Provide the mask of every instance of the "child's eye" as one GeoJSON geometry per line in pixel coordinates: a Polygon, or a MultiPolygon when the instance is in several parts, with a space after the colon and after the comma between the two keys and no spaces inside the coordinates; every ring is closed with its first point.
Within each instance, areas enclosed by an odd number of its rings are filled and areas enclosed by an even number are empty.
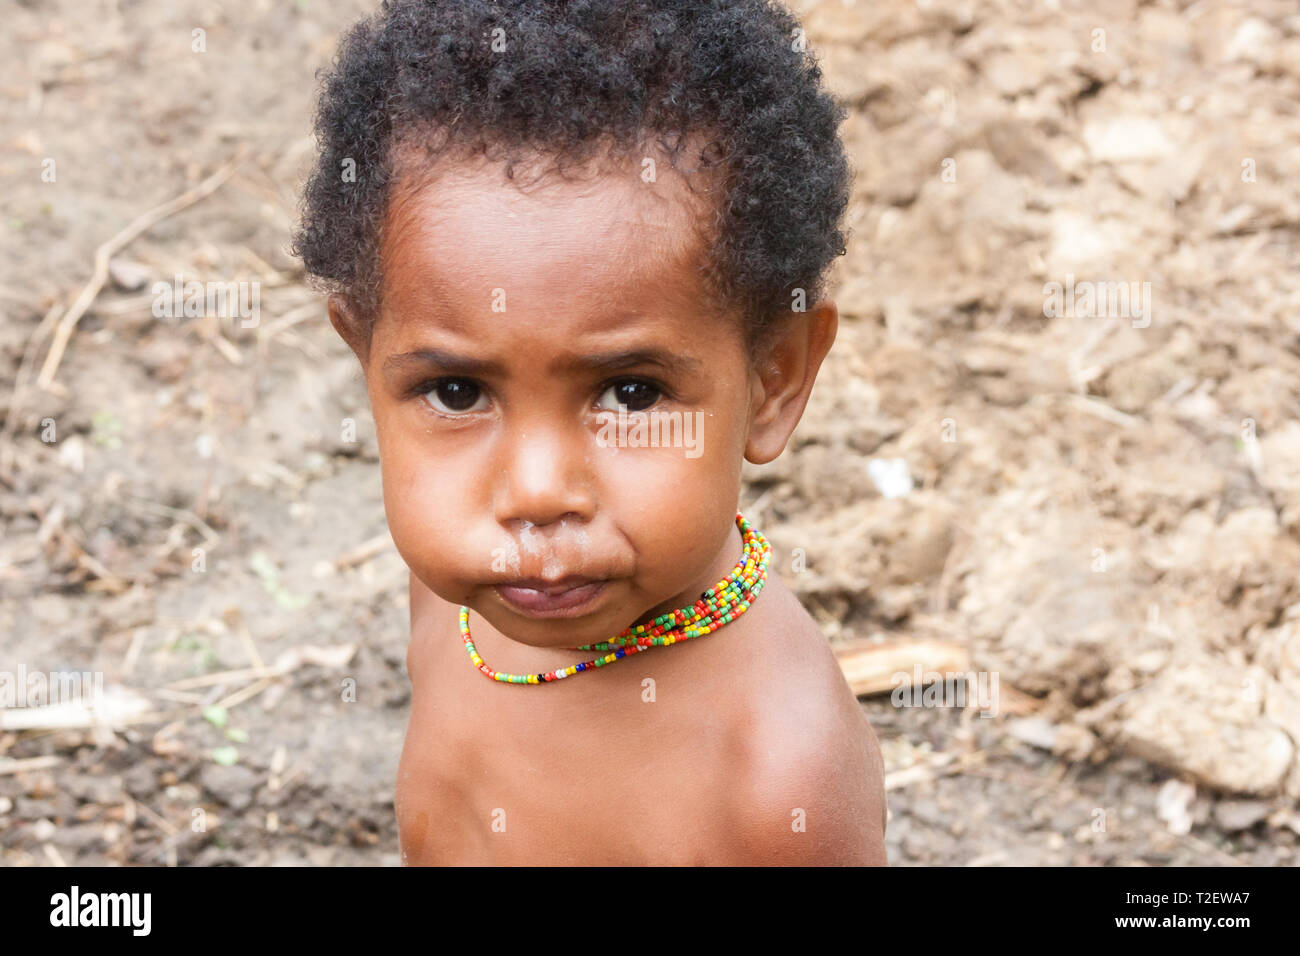
{"type": "Polygon", "coordinates": [[[616,411],[619,406],[625,406],[628,411],[642,411],[656,404],[662,396],[662,390],[652,383],[640,380],[623,380],[612,385],[602,394],[598,405],[605,410],[616,411]]]}
{"type": "Polygon", "coordinates": [[[487,408],[487,397],[477,383],[464,379],[449,379],[438,380],[422,390],[424,400],[435,410],[444,414],[458,415],[487,408]]]}

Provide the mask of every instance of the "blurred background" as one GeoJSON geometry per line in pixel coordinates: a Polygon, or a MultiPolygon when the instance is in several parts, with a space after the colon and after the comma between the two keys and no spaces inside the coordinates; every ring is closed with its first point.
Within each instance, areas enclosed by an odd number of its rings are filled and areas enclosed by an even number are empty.
{"type": "MultiPolygon", "coordinates": [[[[849,117],[841,131],[857,171],[848,253],[837,266],[840,335],[790,449],[773,465],[748,470],[743,510],[774,541],[774,563],[832,640],[882,742],[888,773],[892,864],[1293,864],[1300,825],[1300,289],[1300,15],[1293,1],[811,0],[793,5],[849,117]],[[913,670],[975,674],[996,696],[961,705],[890,693],[913,670]]],[[[0,0],[0,262],[0,832],[2,864],[397,864],[392,785],[407,720],[407,573],[386,534],[375,438],[359,371],[286,248],[310,160],[314,75],[368,1],[0,0]],[[62,672],[102,684],[99,708],[12,699],[32,676],[62,672]],[[220,285],[228,307],[185,310],[187,281],[220,285]]]]}

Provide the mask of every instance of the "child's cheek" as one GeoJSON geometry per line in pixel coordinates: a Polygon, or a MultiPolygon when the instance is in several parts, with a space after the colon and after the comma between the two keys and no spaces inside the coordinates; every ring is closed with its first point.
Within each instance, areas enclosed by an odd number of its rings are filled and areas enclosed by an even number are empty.
{"type": "Polygon", "coordinates": [[[476,476],[463,474],[461,468],[431,452],[426,437],[379,426],[379,438],[384,505],[390,531],[398,551],[419,580],[445,600],[458,600],[456,582],[463,577],[463,568],[488,567],[490,556],[475,554],[469,532],[474,513],[472,502],[465,500],[469,490],[474,488],[476,476]]]}
{"type": "Polygon", "coordinates": [[[743,437],[734,429],[734,417],[726,411],[702,415],[702,428],[695,428],[696,442],[684,441],[681,446],[602,448],[595,465],[600,469],[600,508],[609,512],[608,519],[635,545],[643,587],[656,589],[680,587],[682,580],[694,578],[715,554],[718,540],[732,529],[741,486],[740,472],[743,455],[743,437]]]}

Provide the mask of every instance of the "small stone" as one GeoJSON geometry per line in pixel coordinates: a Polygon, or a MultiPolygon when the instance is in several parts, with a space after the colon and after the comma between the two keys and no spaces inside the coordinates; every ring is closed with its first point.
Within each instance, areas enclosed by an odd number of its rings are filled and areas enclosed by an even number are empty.
{"type": "Polygon", "coordinates": [[[905,460],[900,458],[893,459],[871,459],[868,464],[868,474],[877,489],[883,497],[892,499],[905,496],[913,490],[913,480],[905,460]]]}
{"type": "Polygon", "coordinates": [[[157,788],[157,781],[153,770],[146,764],[137,764],[125,773],[123,777],[123,783],[129,793],[138,798],[144,798],[152,795],[157,788]]]}
{"type": "Polygon", "coordinates": [[[1156,802],[1157,817],[1165,822],[1170,832],[1176,835],[1185,835],[1191,831],[1193,821],[1189,809],[1196,795],[1195,787],[1180,780],[1172,779],[1165,782],[1157,793],[1156,802]]]}
{"type": "Polygon", "coordinates": [[[1057,728],[1053,723],[1043,717],[1028,717],[1008,722],[1006,729],[1007,734],[1019,741],[1044,750],[1053,751],[1057,737],[1057,728]]]}
{"type": "Polygon", "coordinates": [[[56,816],[56,808],[53,801],[47,800],[18,797],[15,814],[21,818],[30,819],[56,816]]]}
{"type": "Polygon", "coordinates": [[[115,286],[124,291],[136,291],[144,287],[151,275],[151,270],[139,263],[124,259],[115,258],[110,260],[108,267],[109,277],[115,286]]]}
{"type": "Polygon", "coordinates": [[[103,841],[103,828],[96,824],[82,824],[60,828],[53,837],[53,841],[61,847],[82,850],[97,846],[103,841]]]}
{"type": "Polygon", "coordinates": [[[1234,832],[1248,829],[1267,817],[1271,808],[1267,802],[1259,800],[1222,800],[1216,804],[1213,811],[1216,822],[1224,829],[1230,832],[1234,832]]]}
{"type": "Polygon", "coordinates": [[[208,764],[202,771],[200,781],[204,790],[211,794],[219,801],[235,810],[242,810],[251,804],[258,785],[258,775],[251,770],[238,764],[227,766],[216,764],[208,764]]]}
{"type": "Polygon", "coordinates": [[[1242,22],[1234,34],[1224,53],[1224,60],[1228,62],[1246,62],[1261,68],[1268,67],[1273,61],[1276,49],[1281,42],[1282,37],[1278,30],[1266,21],[1256,17],[1251,17],[1242,22]]]}
{"type": "Polygon", "coordinates": [[[1117,116],[1098,119],[1084,124],[1083,135],[1085,145],[1094,160],[1104,162],[1148,161],[1162,158],[1173,153],[1175,146],[1158,120],[1142,116],[1117,116]]]}
{"type": "Polygon", "coordinates": [[[34,839],[39,843],[44,843],[49,841],[57,831],[57,827],[49,819],[41,819],[36,821],[30,826],[29,831],[34,839]]]}

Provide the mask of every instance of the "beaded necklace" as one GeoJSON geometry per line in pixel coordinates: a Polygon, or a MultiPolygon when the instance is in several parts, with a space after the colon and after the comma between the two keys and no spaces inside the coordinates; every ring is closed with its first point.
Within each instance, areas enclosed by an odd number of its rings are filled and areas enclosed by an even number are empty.
{"type": "Polygon", "coordinates": [[[610,652],[587,661],[549,672],[530,674],[508,674],[493,670],[482,660],[471,639],[468,619],[469,607],[461,606],[459,615],[460,631],[465,647],[474,666],[487,677],[496,681],[518,684],[535,684],[548,683],[601,667],[654,646],[667,646],[707,634],[736,619],[748,609],[765,584],[771,549],[767,539],[738,512],[735,519],[744,539],[744,554],[730,574],[704,593],[693,606],[661,615],[647,624],[634,625],[608,641],[573,648],[579,650],[610,652]]]}

